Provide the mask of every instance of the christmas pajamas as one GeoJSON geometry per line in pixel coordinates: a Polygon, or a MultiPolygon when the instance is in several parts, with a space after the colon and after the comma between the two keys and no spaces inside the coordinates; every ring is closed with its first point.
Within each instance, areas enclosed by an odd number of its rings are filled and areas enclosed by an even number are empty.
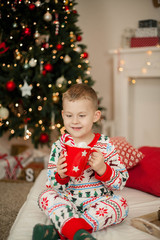
{"type": "MultiPolygon", "coordinates": [[[[104,157],[107,169],[103,176],[98,176],[90,167],[86,169],[81,176],[76,178],[72,177],[66,177],[65,179],[61,179],[56,170],[56,164],[60,155],[60,153],[63,149],[63,142],[70,140],[74,146],[73,140],[69,134],[65,134],[56,142],[53,145],[48,166],[48,180],[46,184],[48,189],[41,193],[39,199],[39,206],[52,221],[57,230],[61,233],[66,223],[73,219],[83,219],[87,226],[90,226],[91,231],[96,231],[121,222],[128,214],[128,206],[125,199],[112,192],[115,190],[120,190],[124,187],[125,183],[128,178],[128,174],[124,166],[113,145],[110,143],[109,138],[99,134],[96,134],[94,140],[88,145],[100,150],[104,157]]],[[[74,227],[74,221],[72,221],[73,229],[74,227]]]]}

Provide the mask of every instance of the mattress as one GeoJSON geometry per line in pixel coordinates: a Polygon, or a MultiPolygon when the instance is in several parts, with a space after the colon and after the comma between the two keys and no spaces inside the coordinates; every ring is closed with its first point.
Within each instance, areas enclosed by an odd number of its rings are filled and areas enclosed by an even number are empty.
{"type": "MultiPolygon", "coordinates": [[[[135,217],[141,216],[151,212],[158,211],[160,204],[160,198],[146,193],[141,191],[125,187],[122,191],[115,193],[123,196],[127,199],[129,206],[129,214],[127,218],[121,224],[111,226],[103,230],[93,233],[93,236],[98,240],[136,240],[134,239],[141,240],[156,240],[157,238],[139,230],[131,226],[130,220],[135,217]]],[[[46,216],[39,208],[37,202],[38,197],[41,191],[43,191],[45,187],[47,173],[45,168],[41,172],[30,191],[26,200],[19,212],[11,229],[9,235],[8,240],[31,240],[32,238],[33,227],[38,223],[45,224],[50,224],[50,220],[46,216]]]]}

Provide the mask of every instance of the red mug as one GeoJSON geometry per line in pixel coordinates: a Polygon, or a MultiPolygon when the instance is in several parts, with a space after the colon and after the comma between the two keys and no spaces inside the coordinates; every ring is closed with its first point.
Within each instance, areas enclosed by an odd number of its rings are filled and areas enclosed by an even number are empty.
{"type": "MultiPolygon", "coordinates": [[[[64,144],[66,149],[66,161],[65,161],[67,164],[67,172],[65,174],[71,177],[79,177],[83,172],[87,165],[88,160],[91,153],[96,151],[95,149],[91,149],[91,147],[82,148],[68,145],[66,144],[64,144]]],[[[89,168],[89,165],[88,166],[89,168]]]]}

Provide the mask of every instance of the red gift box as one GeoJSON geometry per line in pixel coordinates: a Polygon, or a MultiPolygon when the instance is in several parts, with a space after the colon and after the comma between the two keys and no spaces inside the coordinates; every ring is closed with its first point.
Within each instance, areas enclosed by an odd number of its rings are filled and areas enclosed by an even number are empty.
{"type": "Polygon", "coordinates": [[[159,44],[159,37],[144,37],[142,38],[131,38],[131,45],[129,46],[134,47],[142,47],[153,46],[157,46],[155,45],[159,44]]]}

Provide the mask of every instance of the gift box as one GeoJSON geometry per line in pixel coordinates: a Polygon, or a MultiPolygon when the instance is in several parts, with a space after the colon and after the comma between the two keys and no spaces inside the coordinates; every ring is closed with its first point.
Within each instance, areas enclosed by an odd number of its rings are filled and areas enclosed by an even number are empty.
{"type": "Polygon", "coordinates": [[[157,27],[157,21],[152,19],[147,19],[149,20],[140,20],[138,23],[139,27],[142,28],[155,27],[157,27]]]}
{"type": "Polygon", "coordinates": [[[136,47],[144,47],[151,46],[155,46],[159,44],[159,37],[144,37],[142,38],[131,38],[131,45],[130,43],[131,48],[136,47]]]}
{"type": "Polygon", "coordinates": [[[140,28],[136,29],[135,33],[135,37],[137,38],[142,37],[140,38],[145,37],[158,37],[159,35],[159,29],[157,28],[152,27],[150,28],[140,28]]]}
{"type": "Polygon", "coordinates": [[[22,153],[15,156],[12,156],[6,153],[7,154],[1,154],[0,152],[0,179],[16,179],[20,172],[24,167],[23,165],[26,163],[31,156],[33,152],[33,150],[29,149],[22,153]]]}
{"type": "Polygon", "coordinates": [[[33,162],[29,163],[25,168],[23,168],[18,178],[20,180],[25,180],[29,182],[31,182],[35,181],[35,180],[39,174],[44,168],[44,163],[42,162],[33,162]]]}

